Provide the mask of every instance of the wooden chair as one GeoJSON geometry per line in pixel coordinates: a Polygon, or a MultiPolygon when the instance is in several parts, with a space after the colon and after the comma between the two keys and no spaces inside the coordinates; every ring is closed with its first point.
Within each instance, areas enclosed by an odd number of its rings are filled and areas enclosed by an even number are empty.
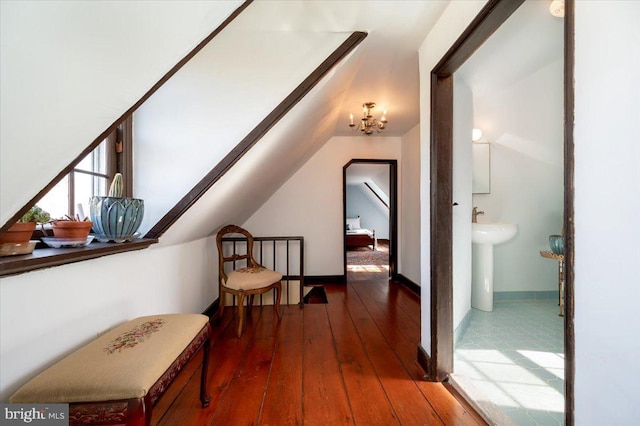
{"type": "Polygon", "coordinates": [[[281,296],[281,284],[282,274],[268,269],[256,262],[253,256],[253,237],[247,230],[235,225],[226,225],[218,232],[216,240],[219,257],[219,297],[220,303],[216,317],[221,318],[225,305],[226,292],[237,297],[239,322],[238,329],[238,337],[242,336],[243,326],[245,297],[249,296],[249,309],[253,306],[254,295],[274,290],[274,309],[279,320],[280,316],[279,308],[281,296]],[[222,238],[228,234],[243,234],[247,240],[247,252],[243,254],[234,253],[225,258],[222,245],[222,238]],[[225,272],[225,263],[246,260],[246,266],[237,270],[234,262],[234,270],[229,273],[225,272]]]}

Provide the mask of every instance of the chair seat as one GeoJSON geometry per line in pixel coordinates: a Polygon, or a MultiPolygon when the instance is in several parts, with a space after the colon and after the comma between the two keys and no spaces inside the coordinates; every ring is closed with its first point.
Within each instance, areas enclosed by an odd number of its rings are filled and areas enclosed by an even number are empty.
{"type": "Polygon", "coordinates": [[[248,267],[235,270],[229,273],[225,286],[235,290],[253,290],[265,287],[280,281],[282,278],[282,274],[263,267],[248,267]]]}

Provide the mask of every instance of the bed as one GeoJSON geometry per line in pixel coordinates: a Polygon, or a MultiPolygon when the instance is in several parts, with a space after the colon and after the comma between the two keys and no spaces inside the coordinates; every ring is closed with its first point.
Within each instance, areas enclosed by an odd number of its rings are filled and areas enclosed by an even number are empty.
{"type": "Polygon", "coordinates": [[[360,216],[356,218],[347,218],[345,227],[346,237],[346,245],[347,249],[361,247],[367,247],[371,246],[374,252],[376,249],[376,242],[375,231],[360,227],[360,216]]]}

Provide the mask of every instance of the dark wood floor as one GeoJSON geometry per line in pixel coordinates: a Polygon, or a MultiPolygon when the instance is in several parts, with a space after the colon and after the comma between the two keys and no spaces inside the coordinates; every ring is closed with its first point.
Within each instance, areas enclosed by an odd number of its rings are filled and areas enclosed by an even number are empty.
{"type": "Polygon", "coordinates": [[[236,318],[232,317],[235,309],[227,309],[220,323],[214,322],[214,339],[209,363],[208,387],[211,397],[211,406],[201,409],[198,398],[201,355],[188,365],[153,410],[154,425],[295,425],[299,424],[322,425],[356,424],[363,425],[438,425],[469,425],[484,424],[475,413],[461,405],[442,384],[422,381],[423,373],[416,362],[420,330],[420,300],[400,284],[389,282],[386,273],[349,273],[348,285],[326,286],[328,304],[309,304],[301,308],[296,305],[282,307],[282,320],[278,322],[271,307],[254,307],[241,339],[236,337],[236,318]]]}

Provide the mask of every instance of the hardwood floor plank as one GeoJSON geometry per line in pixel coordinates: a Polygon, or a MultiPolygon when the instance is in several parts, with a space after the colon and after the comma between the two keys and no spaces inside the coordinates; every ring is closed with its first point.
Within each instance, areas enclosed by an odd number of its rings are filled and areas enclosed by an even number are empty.
{"type": "Polygon", "coordinates": [[[407,371],[392,348],[371,318],[365,306],[360,299],[356,291],[348,284],[343,300],[348,308],[359,335],[379,377],[393,408],[402,424],[412,425],[425,424],[433,425],[442,423],[431,406],[421,393],[412,377],[407,371]]]}
{"type": "Polygon", "coordinates": [[[350,316],[344,305],[341,296],[335,293],[329,293],[327,309],[329,316],[332,333],[336,344],[337,354],[354,417],[355,423],[361,425],[386,425],[399,424],[396,416],[360,340],[350,316]]]}
{"type": "Polygon", "coordinates": [[[187,425],[207,426],[212,425],[337,425],[346,424],[371,425],[438,425],[485,425],[484,421],[468,406],[462,405],[443,384],[422,381],[423,374],[416,362],[416,348],[420,339],[419,316],[419,300],[405,287],[388,283],[386,272],[359,273],[357,280],[349,278],[348,285],[326,285],[328,304],[309,304],[301,308],[296,305],[282,307],[283,319],[277,323],[271,306],[254,307],[252,315],[246,318],[243,336],[238,340],[236,310],[227,308],[221,322],[214,322],[213,344],[209,360],[208,388],[212,398],[209,408],[201,408],[199,399],[200,358],[192,360],[156,406],[152,423],[162,426],[187,425]]]}
{"type": "Polygon", "coordinates": [[[420,336],[420,327],[415,327],[415,323],[406,312],[397,306],[401,303],[411,303],[408,295],[404,294],[404,301],[400,301],[406,289],[396,287],[394,291],[390,285],[389,295],[385,295],[380,289],[379,285],[373,287],[364,282],[351,283],[377,326],[394,349],[406,370],[412,376],[421,392],[428,401],[444,424],[459,425],[473,425],[478,424],[474,419],[440,383],[433,383],[422,380],[423,372],[416,364],[416,349],[420,336]],[[399,329],[403,333],[398,333],[399,329]]]}
{"type": "Polygon", "coordinates": [[[275,347],[275,338],[280,324],[272,308],[261,310],[260,319],[254,328],[252,338],[248,345],[243,357],[243,361],[229,385],[228,390],[221,401],[212,425],[229,425],[233,424],[246,425],[252,425],[258,423],[273,359],[275,347]]]}
{"type": "Polygon", "coordinates": [[[303,387],[303,407],[304,423],[311,425],[330,425],[353,424],[354,420],[348,400],[334,346],[333,338],[330,331],[329,321],[325,305],[309,304],[303,308],[304,318],[303,387]]]}
{"type": "Polygon", "coordinates": [[[416,353],[417,343],[420,338],[420,328],[415,326],[414,322],[408,318],[404,312],[398,310],[397,305],[390,303],[380,302],[376,297],[376,291],[369,291],[366,285],[354,284],[353,288],[358,295],[368,313],[385,339],[393,350],[404,368],[413,380],[417,380],[423,378],[423,373],[420,368],[416,365],[416,353]]]}
{"type": "Polygon", "coordinates": [[[414,313],[410,313],[400,306],[400,301],[408,290],[382,282],[386,288],[382,289],[380,284],[372,286],[364,282],[350,283],[367,306],[375,306],[380,315],[380,323],[388,324],[392,327],[397,329],[405,335],[405,338],[414,342],[419,341],[420,337],[420,312],[414,313]]]}
{"type": "Polygon", "coordinates": [[[279,332],[276,337],[275,355],[272,363],[270,376],[259,421],[260,425],[300,425],[303,421],[302,383],[303,369],[303,330],[304,326],[302,308],[296,305],[281,306],[282,312],[282,318],[279,332]]]}
{"type": "Polygon", "coordinates": [[[211,400],[208,407],[202,408],[199,401],[199,378],[195,374],[178,397],[167,414],[160,420],[159,425],[163,426],[186,425],[209,425],[214,417],[219,404],[237,370],[241,365],[244,354],[252,335],[256,319],[259,315],[259,309],[254,309],[254,314],[245,318],[245,329],[241,338],[237,338],[237,316],[235,308],[231,309],[226,308],[224,316],[231,315],[231,319],[211,348],[207,384],[211,400]]]}
{"type": "Polygon", "coordinates": [[[193,377],[194,375],[200,377],[203,355],[202,351],[199,351],[187,364],[173,382],[162,397],[158,401],[155,407],[153,407],[151,424],[154,425],[158,424],[163,417],[170,409],[174,402],[183,391],[193,377]]]}

